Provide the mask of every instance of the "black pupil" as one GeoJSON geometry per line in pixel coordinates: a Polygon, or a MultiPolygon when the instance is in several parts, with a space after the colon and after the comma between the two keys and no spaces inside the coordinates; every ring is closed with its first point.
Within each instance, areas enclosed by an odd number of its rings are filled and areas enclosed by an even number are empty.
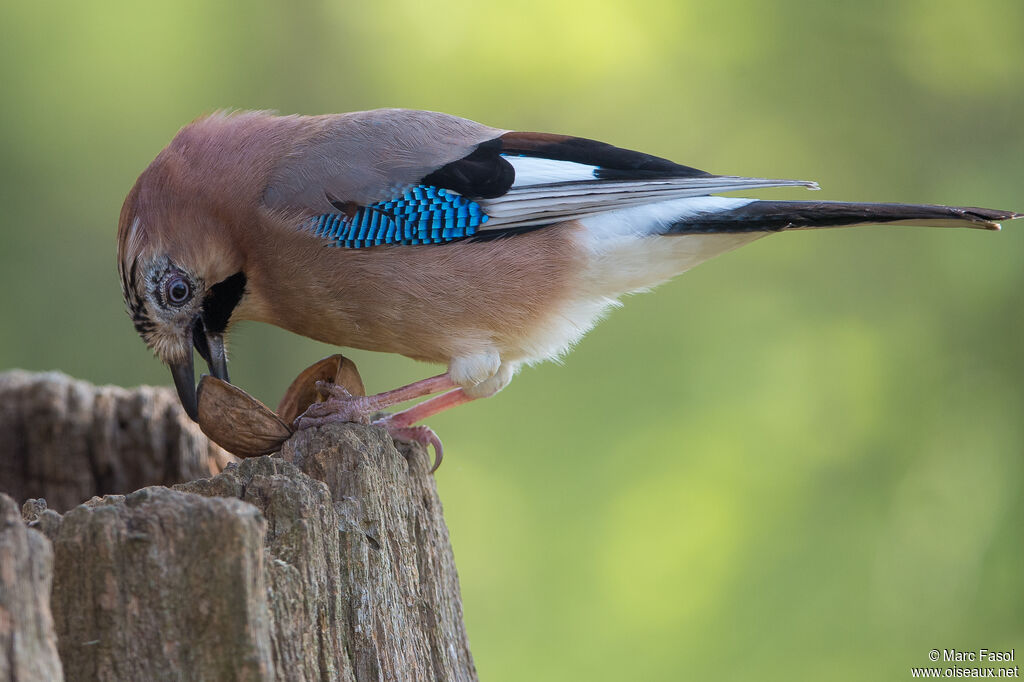
{"type": "Polygon", "coordinates": [[[188,285],[182,280],[177,280],[172,282],[168,291],[170,300],[175,303],[182,303],[187,299],[189,291],[188,285]]]}

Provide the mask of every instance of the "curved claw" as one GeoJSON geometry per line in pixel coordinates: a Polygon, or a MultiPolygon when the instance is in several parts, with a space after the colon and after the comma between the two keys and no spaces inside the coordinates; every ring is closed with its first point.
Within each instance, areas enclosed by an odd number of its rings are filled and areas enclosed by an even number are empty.
{"type": "Polygon", "coordinates": [[[383,426],[393,438],[419,443],[425,447],[432,446],[435,453],[434,461],[429,473],[434,473],[440,465],[443,459],[443,446],[441,440],[431,428],[425,425],[405,426],[397,426],[388,417],[373,422],[377,426],[383,426]]]}

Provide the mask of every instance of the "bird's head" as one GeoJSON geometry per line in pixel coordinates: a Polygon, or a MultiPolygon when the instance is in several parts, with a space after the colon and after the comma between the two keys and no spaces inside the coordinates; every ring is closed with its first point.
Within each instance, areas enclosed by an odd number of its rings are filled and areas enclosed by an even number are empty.
{"type": "Polygon", "coordinates": [[[226,213],[207,199],[209,193],[196,186],[193,172],[182,172],[179,159],[165,153],[144,172],[126,199],[119,222],[118,241],[118,267],[124,300],[135,327],[149,348],[169,366],[183,407],[193,420],[198,420],[198,407],[193,364],[193,348],[206,361],[213,376],[228,382],[225,334],[234,312],[247,292],[243,257],[229,237],[229,228],[220,217],[226,213]]]}

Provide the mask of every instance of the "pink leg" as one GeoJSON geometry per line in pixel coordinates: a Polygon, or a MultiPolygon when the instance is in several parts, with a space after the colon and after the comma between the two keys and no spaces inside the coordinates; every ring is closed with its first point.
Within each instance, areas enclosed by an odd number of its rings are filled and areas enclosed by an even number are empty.
{"type": "Polygon", "coordinates": [[[408,426],[428,418],[448,409],[470,402],[475,399],[467,395],[464,390],[460,388],[426,400],[416,405],[386,418],[393,424],[400,427],[408,426]]]}
{"type": "Polygon", "coordinates": [[[399,403],[440,392],[455,387],[447,373],[409,384],[396,389],[365,397],[353,396],[341,386],[324,382],[318,382],[317,386],[329,394],[328,399],[321,403],[315,403],[296,419],[294,425],[298,430],[335,422],[350,422],[367,423],[370,414],[399,403]]]}
{"type": "Polygon", "coordinates": [[[430,472],[433,473],[439,466],[443,458],[443,445],[434,431],[425,425],[413,426],[415,422],[425,419],[451,408],[475,400],[460,388],[429,399],[405,410],[378,420],[372,423],[385,427],[394,438],[413,441],[425,445],[432,445],[435,451],[435,458],[430,472]]]}

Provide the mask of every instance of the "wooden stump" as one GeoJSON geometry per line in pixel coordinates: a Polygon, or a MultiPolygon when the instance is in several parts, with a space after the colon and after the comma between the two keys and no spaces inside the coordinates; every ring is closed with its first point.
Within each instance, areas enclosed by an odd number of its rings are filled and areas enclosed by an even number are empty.
{"type": "Polygon", "coordinates": [[[95,386],[57,372],[35,373],[16,370],[0,374],[0,490],[18,500],[43,497],[51,508],[64,511],[96,495],[130,492],[147,485],[169,485],[216,473],[234,458],[209,441],[184,413],[173,390],[165,387],[139,387],[131,390],[113,386],[95,386]]]}
{"type": "Polygon", "coordinates": [[[51,680],[64,678],[70,680],[476,680],[476,674],[463,623],[457,574],[427,453],[419,447],[398,449],[385,431],[375,427],[344,423],[298,433],[285,443],[280,456],[246,459],[210,479],[95,498],[60,515],[38,500],[30,500],[21,511],[29,527],[18,522],[14,503],[0,495],[0,589],[0,680],[51,680]],[[50,561],[53,566],[52,598],[47,599],[50,561]]]}
{"type": "Polygon", "coordinates": [[[57,643],[49,605],[53,566],[53,553],[49,542],[41,533],[25,527],[14,500],[0,493],[0,680],[45,680],[49,682],[61,680],[61,664],[57,654],[57,643]]]}

